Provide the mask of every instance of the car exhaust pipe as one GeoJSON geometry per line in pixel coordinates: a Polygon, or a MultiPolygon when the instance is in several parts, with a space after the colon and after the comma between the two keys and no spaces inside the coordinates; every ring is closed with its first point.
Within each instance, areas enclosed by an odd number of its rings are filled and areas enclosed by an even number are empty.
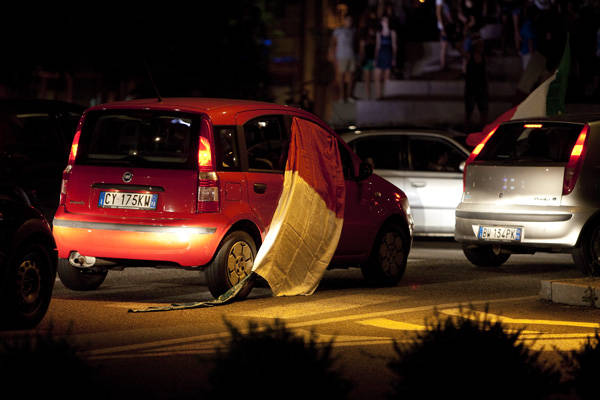
{"type": "Polygon", "coordinates": [[[69,258],[69,263],[73,266],[79,268],[89,268],[95,265],[96,259],[95,257],[81,255],[79,252],[74,251],[70,253],[69,258]]]}

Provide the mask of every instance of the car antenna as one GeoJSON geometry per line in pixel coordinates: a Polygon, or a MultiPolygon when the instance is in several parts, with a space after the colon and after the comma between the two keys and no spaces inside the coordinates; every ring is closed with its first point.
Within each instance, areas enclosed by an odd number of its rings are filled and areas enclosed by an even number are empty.
{"type": "Polygon", "coordinates": [[[149,77],[151,83],[156,94],[158,101],[158,102],[162,102],[162,97],[161,97],[158,89],[153,78],[153,76],[149,66],[146,59],[144,57],[144,64],[149,77]]]}

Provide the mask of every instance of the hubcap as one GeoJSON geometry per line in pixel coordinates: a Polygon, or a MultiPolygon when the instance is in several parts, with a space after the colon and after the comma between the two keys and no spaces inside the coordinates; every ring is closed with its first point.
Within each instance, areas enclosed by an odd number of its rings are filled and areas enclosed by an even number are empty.
{"type": "Polygon", "coordinates": [[[254,258],[250,247],[245,241],[238,241],[232,246],[227,259],[227,268],[228,278],[232,286],[235,285],[249,274],[252,270],[254,258]]]}
{"type": "Polygon", "coordinates": [[[389,276],[394,276],[399,272],[399,268],[403,262],[404,256],[402,239],[400,235],[394,232],[388,232],[384,236],[379,249],[379,256],[382,269],[385,274],[389,276]]]}
{"type": "Polygon", "coordinates": [[[27,259],[21,263],[17,271],[17,289],[20,296],[21,303],[25,305],[32,305],[39,299],[41,284],[41,277],[39,269],[35,261],[27,259]]]}

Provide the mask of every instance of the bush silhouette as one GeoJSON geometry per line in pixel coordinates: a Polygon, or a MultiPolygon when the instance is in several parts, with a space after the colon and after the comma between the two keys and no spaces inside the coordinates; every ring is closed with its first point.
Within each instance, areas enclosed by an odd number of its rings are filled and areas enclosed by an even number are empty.
{"type": "Polygon", "coordinates": [[[333,341],[323,345],[318,344],[313,332],[308,340],[290,331],[282,321],[275,320],[272,326],[259,327],[255,322],[249,322],[247,332],[243,332],[225,320],[230,332],[230,338],[225,349],[218,351],[215,359],[214,368],[210,371],[208,380],[210,387],[206,397],[215,399],[234,398],[259,398],[263,399],[300,398],[306,399],[315,397],[333,399],[346,399],[351,387],[350,382],[343,378],[339,372],[334,369],[335,360],[332,356],[333,341]]]}
{"type": "Polygon", "coordinates": [[[588,339],[581,349],[563,354],[563,363],[569,377],[567,383],[580,399],[598,399],[599,395],[598,376],[598,372],[600,369],[600,336],[596,331],[594,339],[588,339]]]}
{"type": "Polygon", "coordinates": [[[24,334],[16,334],[9,337],[4,337],[0,343],[0,380],[3,392],[14,397],[27,398],[51,398],[55,395],[61,399],[102,398],[101,386],[94,382],[94,369],[77,353],[77,349],[64,338],[55,337],[51,329],[45,333],[37,332],[24,334]]]}
{"type": "Polygon", "coordinates": [[[488,319],[486,310],[482,317],[472,309],[455,318],[442,318],[437,312],[432,322],[427,322],[426,330],[420,333],[407,344],[394,343],[397,357],[387,365],[395,376],[389,398],[416,399],[434,398],[461,399],[540,399],[557,392],[560,384],[560,373],[539,361],[540,352],[534,352],[518,341],[521,331],[507,332],[500,322],[493,322],[488,319]]]}

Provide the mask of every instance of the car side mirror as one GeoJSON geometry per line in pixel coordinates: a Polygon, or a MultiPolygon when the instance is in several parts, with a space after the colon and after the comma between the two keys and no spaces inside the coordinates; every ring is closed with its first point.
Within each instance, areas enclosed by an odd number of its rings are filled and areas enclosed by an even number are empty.
{"type": "Polygon", "coordinates": [[[460,172],[464,172],[465,167],[466,163],[467,162],[463,161],[459,164],[458,168],[460,172]]]}
{"type": "Polygon", "coordinates": [[[361,162],[360,166],[359,167],[358,175],[356,178],[357,181],[361,181],[366,179],[372,175],[373,173],[373,168],[371,164],[366,162],[361,162]]]}

